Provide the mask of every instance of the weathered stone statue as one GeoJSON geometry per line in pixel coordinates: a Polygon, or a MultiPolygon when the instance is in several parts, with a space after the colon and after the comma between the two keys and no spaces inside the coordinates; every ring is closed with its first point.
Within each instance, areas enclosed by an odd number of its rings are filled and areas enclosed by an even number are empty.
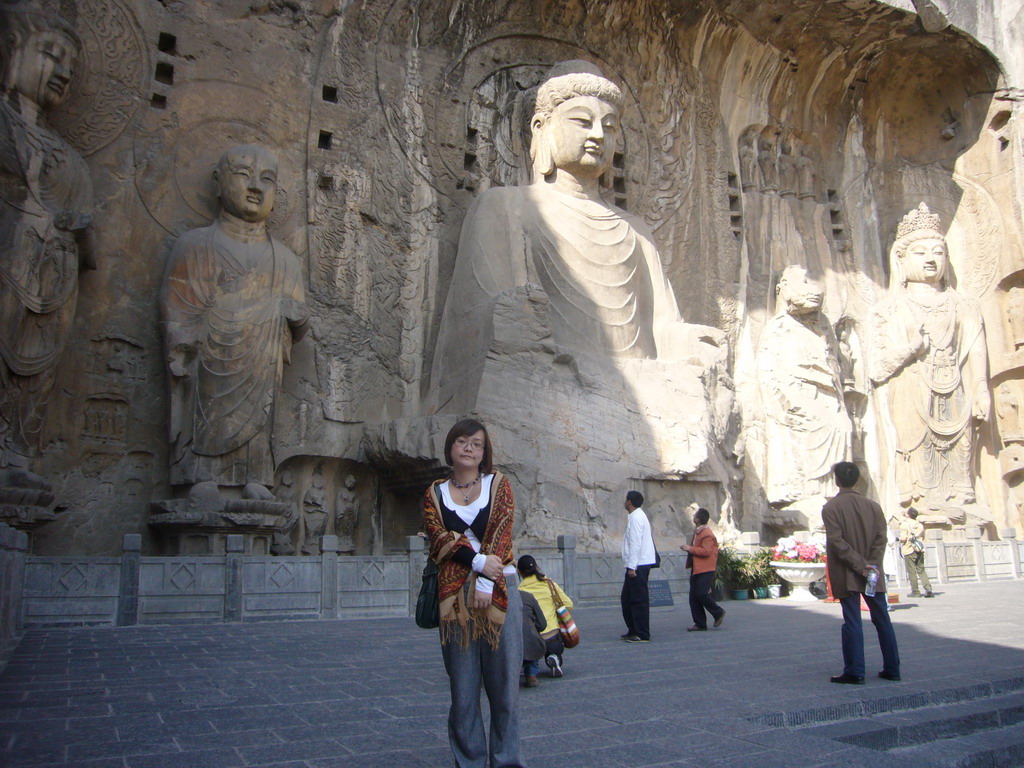
{"type": "Polygon", "coordinates": [[[273,207],[278,165],[273,155],[260,147],[243,144],[224,152],[213,175],[222,209],[213,225],[187,232],[178,239],[171,253],[161,296],[161,320],[171,384],[170,475],[172,486],[212,482],[222,489],[249,486],[250,494],[273,485],[275,468],[270,441],[275,400],[292,345],[305,334],[309,316],[305,303],[301,269],[295,253],[268,234],[265,223],[273,207]]]}
{"type": "Polygon", "coordinates": [[[0,71],[2,90],[0,97],[0,487],[18,486],[14,499],[0,492],[0,501],[45,507],[53,500],[46,483],[32,472],[56,370],[75,315],[79,270],[95,266],[91,243],[93,199],[89,173],[80,155],[47,125],[45,112],[62,103],[70,92],[73,69],[82,44],[66,20],[28,3],[0,5],[0,71]]]}
{"type": "Polygon", "coordinates": [[[849,460],[852,425],[845,406],[837,339],[829,321],[822,312],[823,292],[819,284],[810,280],[804,267],[790,265],[781,274],[776,290],[776,313],[762,332],[758,355],[759,381],[765,408],[767,459],[765,490],[769,503],[779,506],[825,494],[830,488],[831,467],[838,461],[849,460]]]}
{"type": "Polygon", "coordinates": [[[492,188],[480,195],[467,214],[434,358],[433,383],[437,408],[460,413],[472,410],[485,356],[494,336],[493,315],[498,298],[519,286],[539,286],[547,295],[553,341],[568,352],[579,350],[617,357],[655,358],[679,352],[681,325],[675,298],[667,282],[648,228],[639,218],[604,201],[601,178],[610,170],[620,130],[621,91],[586,62],[567,62],[564,67],[587,67],[591,70],[560,74],[559,68],[539,87],[531,128],[534,183],[526,186],[492,188]]]}
{"type": "Polygon", "coordinates": [[[278,484],[274,490],[274,496],[279,503],[287,504],[287,510],[282,520],[280,528],[273,533],[270,548],[270,553],[276,555],[291,555],[295,553],[295,546],[292,540],[292,534],[298,522],[298,507],[294,482],[294,472],[290,469],[285,469],[280,472],[278,484]]]}
{"type": "Polygon", "coordinates": [[[322,466],[317,466],[314,470],[311,477],[311,485],[306,491],[303,498],[302,510],[304,529],[304,536],[302,550],[303,554],[320,554],[320,540],[325,532],[328,515],[326,507],[326,496],[324,488],[324,471],[322,466]]]}
{"type": "Polygon", "coordinates": [[[1003,444],[1024,442],[1024,426],[1021,421],[1021,406],[1019,392],[1016,382],[1005,381],[996,389],[995,398],[995,410],[997,418],[998,432],[1003,444]]]}
{"type": "Polygon", "coordinates": [[[1015,285],[1009,289],[1007,307],[1007,318],[1011,334],[1014,351],[1018,351],[1024,347],[1024,288],[1015,285]]]}
{"type": "Polygon", "coordinates": [[[793,140],[787,135],[781,140],[778,161],[778,173],[779,193],[781,197],[791,197],[797,194],[799,185],[797,164],[793,149],[793,140]]]}
{"type": "Polygon", "coordinates": [[[567,530],[593,546],[604,546],[603,536],[619,540],[621,524],[613,498],[637,477],[680,479],[703,465],[721,442],[712,433],[728,419],[732,393],[719,376],[726,349],[722,331],[683,322],[648,227],[635,215],[606,201],[604,196],[620,138],[621,91],[586,61],[557,65],[539,86],[531,121],[532,184],[489,188],[478,197],[466,215],[434,355],[431,384],[432,405],[438,414],[478,412],[499,444],[517,446],[514,458],[531,475],[519,498],[523,509],[558,510],[557,515],[522,515],[522,536],[531,541],[547,541],[567,530]],[[622,435],[631,435],[627,455],[622,435]]]}
{"type": "Polygon", "coordinates": [[[335,532],[338,538],[338,551],[342,553],[351,553],[355,551],[354,535],[356,524],[358,520],[358,498],[355,492],[356,478],[351,474],[346,476],[343,487],[337,495],[335,511],[335,532]]]}
{"type": "Polygon", "coordinates": [[[974,423],[988,419],[991,404],[987,381],[987,354],[984,323],[977,302],[951,288],[947,280],[948,252],[938,217],[923,203],[901,221],[890,254],[891,271],[889,297],[873,310],[870,373],[887,417],[894,465],[894,481],[900,502],[945,512],[976,501],[971,470],[974,423]]]}
{"type": "Polygon", "coordinates": [[[773,192],[778,190],[778,170],[777,161],[776,128],[769,126],[762,131],[758,140],[758,164],[761,174],[761,192],[773,192]]]}
{"type": "Polygon", "coordinates": [[[798,197],[803,200],[816,198],[817,177],[815,161],[811,155],[812,149],[801,141],[798,146],[799,151],[794,158],[798,182],[798,197]]]}

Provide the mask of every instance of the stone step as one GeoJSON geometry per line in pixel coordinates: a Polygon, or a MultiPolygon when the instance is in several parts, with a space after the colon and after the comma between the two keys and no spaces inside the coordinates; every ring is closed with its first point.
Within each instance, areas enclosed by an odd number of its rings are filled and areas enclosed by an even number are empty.
{"type": "Polygon", "coordinates": [[[890,751],[890,755],[899,758],[906,765],[932,765],[944,768],[1021,768],[1024,764],[1024,723],[994,730],[980,731],[964,737],[942,740],[912,747],[900,748],[890,751]]]}
{"type": "Polygon", "coordinates": [[[1024,691],[940,705],[928,706],[805,728],[803,732],[864,748],[874,749],[907,759],[910,764],[945,766],[952,768],[985,768],[1024,765],[1024,691]]]}
{"type": "Polygon", "coordinates": [[[1024,675],[990,681],[981,681],[972,684],[921,691],[908,690],[909,686],[905,683],[891,686],[893,693],[872,698],[850,700],[830,705],[796,710],[767,712],[747,718],[750,722],[766,726],[802,729],[812,729],[829,724],[855,723],[903,713],[933,710],[951,705],[990,700],[1024,693],[1024,675]]]}

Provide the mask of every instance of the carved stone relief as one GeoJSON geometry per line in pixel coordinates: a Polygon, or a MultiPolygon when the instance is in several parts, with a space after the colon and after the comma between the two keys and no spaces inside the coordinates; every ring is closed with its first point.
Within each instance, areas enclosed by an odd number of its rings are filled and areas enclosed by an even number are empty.
{"type": "MultiPolygon", "coordinates": [[[[809,508],[820,510],[826,495],[832,491],[831,467],[837,462],[849,459],[852,427],[845,405],[843,380],[838,341],[828,320],[822,312],[823,288],[809,277],[802,267],[790,266],[783,271],[778,281],[776,314],[765,327],[760,340],[758,363],[761,392],[765,402],[767,462],[765,473],[766,496],[771,505],[782,507],[813,498],[809,508]]],[[[821,520],[811,518],[790,521],[813,529],[821,520]]]]}
{"type": "Polygon", "coordinates": [[[872,318],[871,373],[886,419],[888,446],[894,456],[887,481],[893,482],[901,504],[912,504],[935,517],[961,523],[965,514],[987,520],[991,516],[977,508],[972,468],[975,425],[988,419],[991,401],[987,379],[987,351],[984,325],[978,303],[949,285],[948,252],[938,217],[924,203],[903,217],[890,253],[891,275],[889,297],[876,308],[872,318]]]}
{"type": "Polygon", "coordinates": [[[80,155],[48,124],[46,115],[72,93],[72,76],[82,43],[67,19],[46,13],[27,2],[0,7],[0,26],[5,30],[0,107],[0,326],[0,481],[0,519],[17,527],[34,527],[36,520],[53,519],[46,507],[52,502],[49,484],[33,471],[58,365],[73,324],[77,300],[79,270],[95,267],[92,239],[93,200],[90,174],[80,155]]]}

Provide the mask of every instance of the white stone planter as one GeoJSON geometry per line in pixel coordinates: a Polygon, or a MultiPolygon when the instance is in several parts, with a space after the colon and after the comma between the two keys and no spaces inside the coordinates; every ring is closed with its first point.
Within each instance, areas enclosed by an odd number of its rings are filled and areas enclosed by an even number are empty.
{"type": "Polygon", "coordinates": [[[825,563],[809,563],[772,561],[771,565],[782,579],[790,585],[790,591],[789,600],[800,602],[809,602],[818,600],[810,592],[808,588],[811,583],[824,577],[826,565],[825,563]]]}

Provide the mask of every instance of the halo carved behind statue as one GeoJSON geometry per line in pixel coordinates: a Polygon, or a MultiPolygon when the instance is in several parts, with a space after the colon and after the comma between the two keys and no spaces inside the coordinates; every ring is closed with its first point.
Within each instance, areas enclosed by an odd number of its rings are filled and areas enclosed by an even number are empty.
{"type": "MultiPolygon", "coordinates": [[[[252,120],[253,106],[270,99],[262,90],[239,84],[227,85],[221,82],[195,82],[183,86],[175,92],[175,112],[168,116],[149,116],[145,129],[137,134],[134,148],[137,191],[147,211],[169,234],[177,236],[190,229],[208,224],[216,215],[218,208],[212,181],[212,172],[221,154],[232,146],[249,143],[265,147],[276,155],[279,163],[279,178],[275,206],[267,226],[277,239],[290,241],[298,229],[295,190],[302,182],[306,161],[301,143],[279,141],[269,128],[252,120]],[[179,128],[168,126],[168,120],[182,122],[179,128]]],[[[295,129],[288,126],[274,126],[281,135],[294,135],[295,129]]],[[[289,243],[297,253],[305,250],[305,242],[289,243]]]]}
{"type": "Polygon", "coordinates": [[[73,85],[67,101],[50,114],[50,122],[61,135],[84,156],[93,154],[110,144],[129,126],[142,103],[149,65],[138,24],[131,12],[121,0],[78,0],[76,4],[77,18],[72,21],[83,45],[73,85]]]}
{"type": "MultiPolygon", "coordinates": [[[[622,85],[626,103],[622,115],[622,144],[618,150],[628,171],[621,180],[622,192],[616,199],[640,200],[649,194],[651,141],[650,132],[630,83],[616,67],[569,41],[541,35],[510,34],[503,37],[490,37],[469,45],[444,68],[418,71],[422,93],[433,94],[432,100],[425,100],[424,122],[430,141],[423,142],[430,168],[423,170],[412,164],[443,196],[463,187],[511,186],[529,181],[523,175],[529,166],[528,143],[533,91],[555,63],[580,59],[594,62],[606,76],[622,85]],[[452,119],[453,108],[461,111],[462,119],[452,119]],[[467,168],[471,156],[477,168],[467,168]]],[[[407,96],[407,81],[395,76],[395,67],[385,54],[392,49],[384,40],[378,41],[375,80],[381,105],[399,105],[407,96]]],[[[402,110],[385,108],[386,124],[398,146],[407,146],[408,125],[402,110]]],[[[395,39],[401,35],[401,24],[385,27],[395,39]]]]}

